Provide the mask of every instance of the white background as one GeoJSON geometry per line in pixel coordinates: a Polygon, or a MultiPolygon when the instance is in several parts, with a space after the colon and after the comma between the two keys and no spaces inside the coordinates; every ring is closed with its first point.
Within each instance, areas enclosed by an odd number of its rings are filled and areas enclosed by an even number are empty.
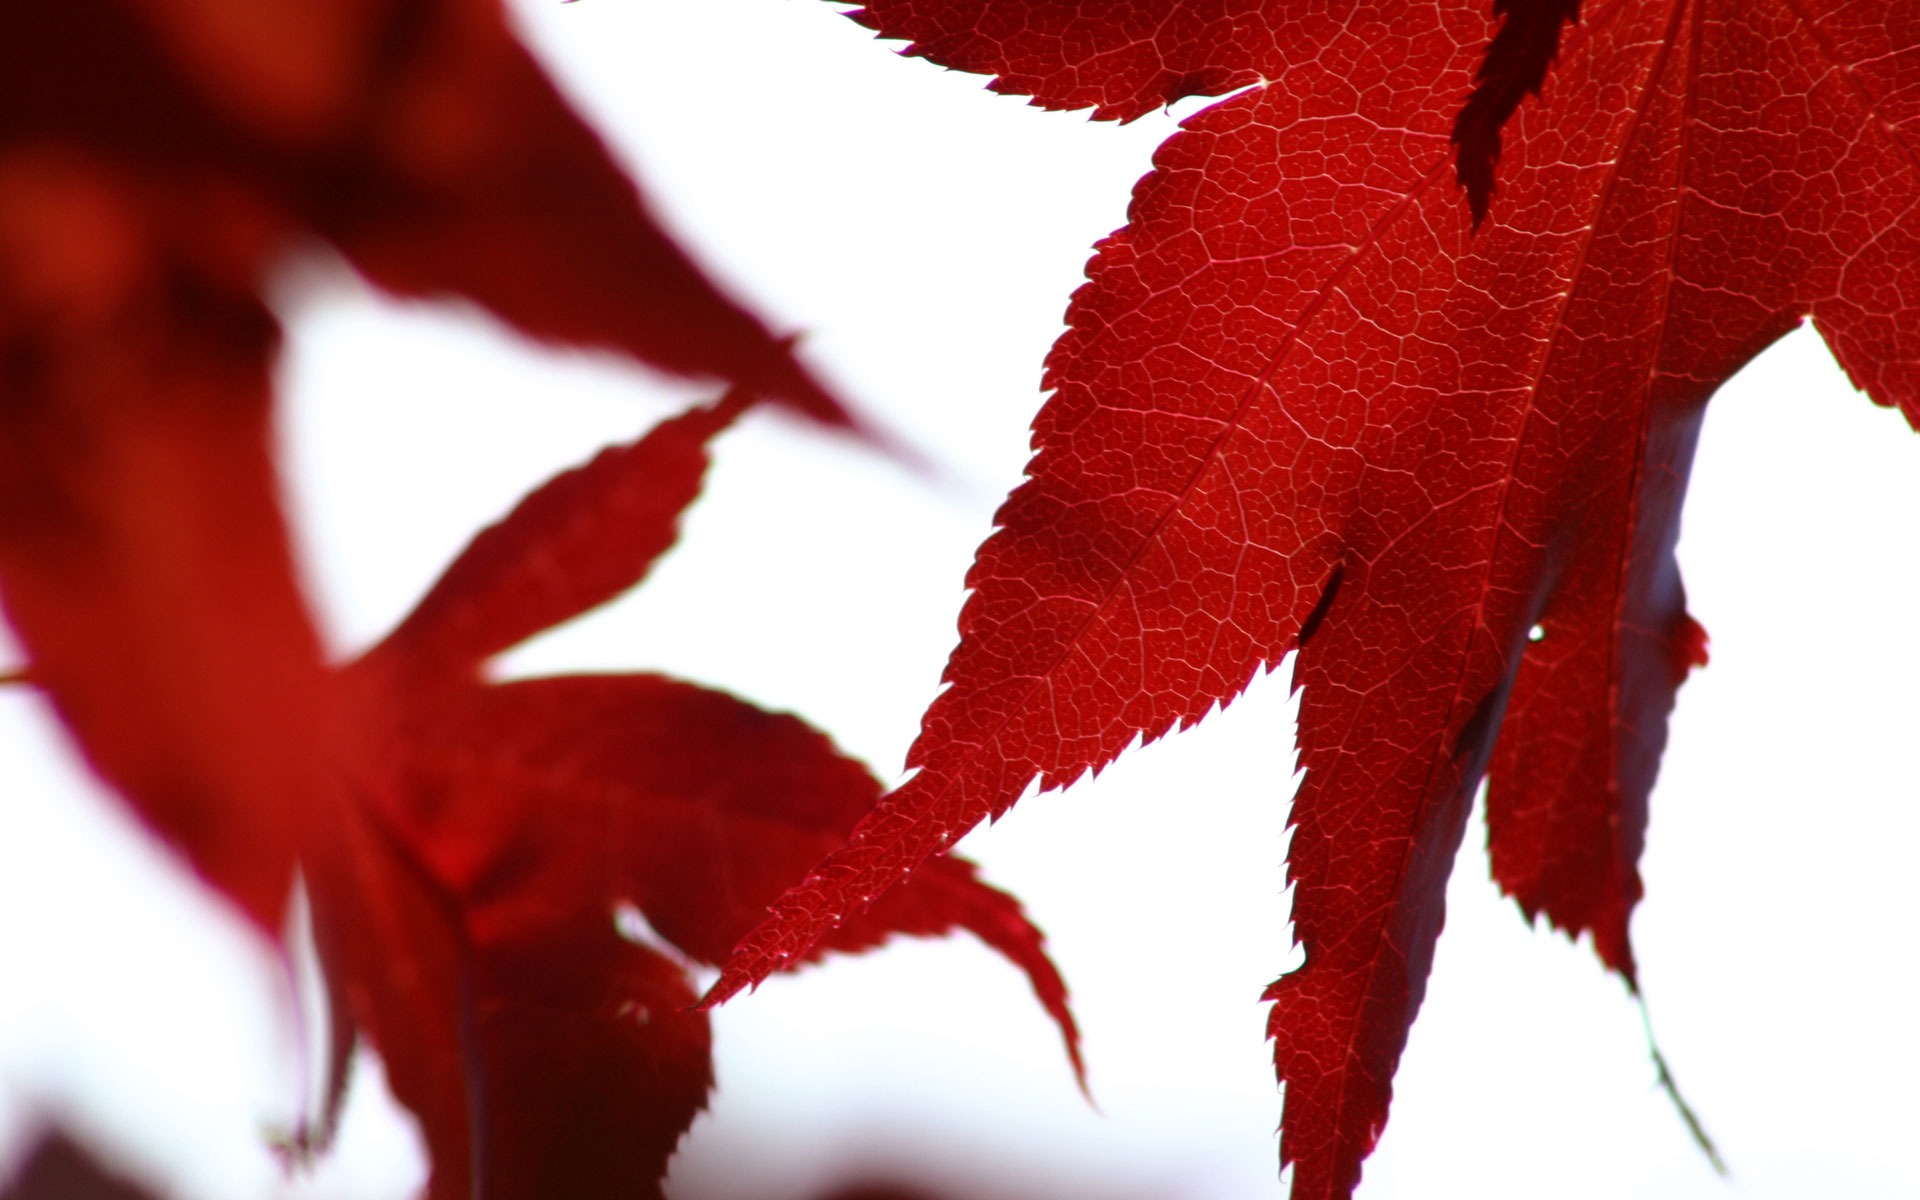
{"type": "MultiPolygon", "coordinates": [[[[1477,829],[1461,857],[1430,994],[1397,1080],[1397,1102],[1362,1197],[1909,1197],[1919,1195],[1913,945],[1920,639],[1909,612],[1920,587],[1920,439],[1847,386],[1816,337],[1802,330],[1722,390],[1708,418],[1680,550],[1695,612],[1711,632],[1713,663],[1684,688],[1657,794],[1636,935],[1654,1022],[1671,1063],[1735,1172],[1716,1181],[1654,1085],[1638,1013],[1585,948],[1527,925],[1489,884],[1477,829]]],[[[697,252],[780,328],[806,331],[805,356],[838,388],[947,468],[936,482],[770,415],[728,435],[684,542],[643,591],[516,654],[512,670],[660,668],[808,716],[889,777],[898,768],[951,644],[965,566],[1024,461],[1040,364],[1093,240],[1123,222],[1126,195],[1174,116],[1115,127],[985,94],[982,80],[896,57],[826,5],[799,0],[524,0],[516,9],[529,35],[697,252]]],[[[1277,1197],[1274,1089],[1258,992],[1290,959],[1281,867],[1292,715],[1284,669],[1198,729],[1124,758],[1096,782],[1032,800],[964,846],[1042,922],[1078,1000],[1098,1112],[1079,1098],[1052,1032],[1017,974],[970,940],[909,944],[769,984],[715,1016],[721,1088],[677,1158],[669,1190],[679,1200],[799,1200],[860,1167],[989,1197],[1232,1200],[1277,1197]]],[[[296,1113],[305,1078],[275,962],[82,778],[29,693],[0,700],[0,1159],[19,1151],[32,1111],[50,1111],[196,1200],[405,1197],[419,1178],[410,1132],[366,1073],[339,1157],[316,1178],[281,1185],[261,1135],[296,1113]]],[[[290,491],[328,638],[349,654],[396,619],[470,533],[551,472],[636,432],[696,394],[608,361],[551,355],[462,310],[385,304],[322,263],[285,289],[293,334],[286,374],[290,491]]]]}

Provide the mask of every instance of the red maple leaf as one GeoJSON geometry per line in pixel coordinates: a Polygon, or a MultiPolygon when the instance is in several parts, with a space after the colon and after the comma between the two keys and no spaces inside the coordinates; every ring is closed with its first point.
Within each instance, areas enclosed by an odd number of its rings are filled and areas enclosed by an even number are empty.
{"type": "Polygon", "coordinates": [[[1297,648],[1303,783],[1295,804],[1289,866],[1305,965],[1268,989],[1277,1068],[1287,1087],[1282,1147],[1300,1197],[1348,1196],[1386,1119],[1393,1073],[1426,984],[1450,865],[1484,774],[1496,879],[1529,913],[1581,934],[1633,984],[1629,928],[1650,789],[1676,686],[1705,656],[1705,636],[1686,613],[1672,546],[1704,402],[1738,367],[1809,314],[1857,385],[1920,420],[1920,105],[1920,14],[1885,0],[1629,0],[1573,5],[1511,3],[1501,31],[1486,0],[1334,5],[1137,0],[1095,6],[1031,0],[875,0],[855,18],[944,65],[994,74],[993,88],[1125,120],[1184,95],[1245,89],[1186,121],[1136,190],[1127,227],[1101,243],[1048,363],[1033,462],[971,570],[959,644],[909,760],[918,770],[735,951],[711,1001],[762,977],[1037,781],[1055,788],[1205,714],[1297,648]],[[1514,106],[1496,192],[1488,192],[1503,119],[1514,106]]]}
{"type": "MultiPolygon", "coordinates": [[[[731,401],[687,413],[548,482],[475,540],[395,632],[347,670],[349,692],[371,731],[332,822],[305,847],[319,947],[334,1002],[334,1103],[354,1029],[365,1031],[385,1058],[396,1095],[421,1118],[433,1163],[432,1196],[654,1196],[676,1142],[703,1105],[711,1082],[707,1020],[681,962],[621,934],[615,909],[631,905],[684,961],[717,964],[797,874],[845,839],[883,790],[870,773],[797,718],[765,712],[727,694],[656,675],[577,676],[489,684],[481,674],[488,658],[633,586],[672,543],[680,512],[699,492],[708,442],[741,408],[731,401]]],[[[807,957],[872,948],[893,934],[936,935],[967,929],[1025,971],[1081,1069],[1064,985],[1015,899],[979,881],[971,863],[945,858],[821,941],[807,957]]]]}
{"type": "Polygon", "coordinates": [[[342,723],[292,569],[268,445],[278,324],[259,296],[268,276],[289,254],[325,241],[377,284],[404,295],[463,297],[545,341],[607,347],[667,371],[733,381],[829,423],[847,418],[755,318],[724,296],[655,223],[635,187],[510,33],[496,0],[79,0],[0,7],[0,599],[43,687],[93,766],[206,877],[271,932],[278,929],[305,820],[321,804],[328,740],[342,723]]]}

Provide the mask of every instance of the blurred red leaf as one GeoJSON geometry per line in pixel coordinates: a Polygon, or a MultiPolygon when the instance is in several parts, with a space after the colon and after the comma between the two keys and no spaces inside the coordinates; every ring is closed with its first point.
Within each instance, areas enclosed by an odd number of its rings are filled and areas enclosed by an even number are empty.
{"type": "Polygon", "coordinates": [[[698,494],[709,463],[707,442],[741,412],[737,393],[715,405],[698,407],[667,421],[631,444],[607,448],[585,465],[562,472],[525,497],[509,518],[479,532],[403,622],[367,658],[411,677],[416,687],[430,680],[475,681],[488,659],[639,584],[677,537],[679,516],[698,494]]]}
{"type": "MultiPolygon", "coordinates": [[[[751,402],[770,399],[832,426],[853,423],[758,320],[722,293],[658,225],[635,186],[514,37],[497,0],[74,0],[73,4],[0,6],[0,598],[43,687],[92,764],[205,878],[276,935],[296,866],[305,873],[332,1001],[333,1061],[326,1112],[298,1144],[310,1151],[327,1139],[353,1041],[363,1034],[384,1053],[393,1087],[426,1129],[436,1196],[655,1196],[669,1155],[711,1087],[708,1026],[680,960],[620,935],[615,905],[635,901],[710,959],[735,942],[793,873],[846,835],[879,787],[805,725],[692,686],[644,676],[490,687],[479,675],[486,658],[632,587],[667,546],[706,469],[706,441],[751,402]],[[612,349],[659,370],[731,383],[729,396],[562,477],[476,543],[393,638],[346,671],[324,665],[289,552],[271,449],[271,379],[280,331],[261,291],[279,264],[317,241],[332,245],[377,284],[402,295],[466,299],[539,340],[612,349]],[[572,782],[533,775],[542,754],[578,762],[572,782]],[[627,827],[645,839],[621,848],[594,833],[627,827]]],[[[1074,1050],[1064,988],[1016,904],[953,863],[838,939],[845,949],[872,947],[891,933],[974,929],[1025,967],[1074,1050]]]]}
{"type": "Polygon", "coordinates": [[[970,571],[959,644],[909,760],[917,770],[740,945],[708,999],[717,1002],[808,949],[928,856],[1009,807],[1032,781],[1055,788],[1205,714],[1297,648],[1303,783],[1294,806],[1289,868],[1305,965],[1267,990],[1296,1197],[1348,1196],[1387,1118],[1392,1076],[1425,988],[1450,868],[1475,787],[1491,764],[1489,811],[1495,876],[1528,913],[1592,938],[1601,957],[1633,983],[1628,933],[1650,790],[1677,684],[1705,658],[1705,635],[1687,614],[1672,547],[1703,405],[1721,381],[1809,314],[1859,386],[1920,422],[1920,154],[1920,13],[1885,0],[1631,0],[1577,6],[1551,0],[1375,2],[873,0],[853,16],[944,65],[994,74],[993,88],[1125,120],[1180,96],[1245,89],[1186,120],[1136,189],[1127,226],[1100,244],[1048,363],[1033,460],[970,571]],[[1515,110],[1487,220],[1476,230],[1507,116],[1515,110]]]}
{"type": "Polygon", "coordinates": [[[727,298],[657,225],[636,188],[513,37],[496,0],[76,0],[0,6],[0,598],[43,686],[88,759],[149,824],[269,932],[278,933],[301,830],[326,789],[337,714],[289,557],[270,450],[270,379],[280,333],[259,292],[276,265],[317,238],[332,243],[377,283],[402,294],[462,296],[545,341],[607,347],[669,372],[726,380],[834,425],[850,420],[756,319],[727,298]]]}
{"type": "Polygon", "coordinates": [[[666,371],[737,382],[828,422],[845,423],[845,413],[792,362],[786,346],[718,290],[659,226],[632,182],[513,36],[497,0],[344,0],[319,6],[292,0],[75,0],[63,5],[9,5],[0,20],[0,152],[55,145],[168,184],[219,184],[276,213],[283,228],[239,264],[243,278],[259,276],[299,240],[317,236],[333,243],[377,283],[402,294],[463,296],[538,339],[611,348],[666,371]]]}
{"type": "Polygon", "coordinates": [[[43,148],[0,155],[0,588],[9,621],[32,656],[32,671],[95,768],[211,880],[268,929],[278,929],[303,819],[327,770],[320,751],[331,719],[324,667],[294,576],[270,453],[270,371],[278,327],[231,265],[247,249],[246,209],[220,194],[181,194],[136,182],[81,155],[43,148]],[[216,227],[186,208],[215,213],[226,207],[233,223],[216,227]]]}
{"type": "MultiPolygon", "coordinates": [[[[703,1105],[711,1081],[707,1025],[682,966],[619,931],[616,913],[630,905],[685,959],[716,963],[802,870],[846,838],[883,790],[870,773],[801,721],[689,683],[644,674],[485,682],[484,659],[608,599],[641,577],[673,540],[680,511],[697,496],[711,439],[740,408],[732,401],[692,411],[547,483],[472,543],[395,633],[346,672],[349,688],[370,729],[341,819],[312,854],[315,926],[343,1035],[362,1029],[385,1057],[396,1096],[420,1117],[433,1161],[432,1196],[654,1196],[675,1143],[703,1105]]],[[[865,951],[895,933],[935,936],[966,928],[1025,970],[1080,1066],[1064,985],[1015,900],[978,880],[970,863],[939,860],[815,949],[865,951]]]]}

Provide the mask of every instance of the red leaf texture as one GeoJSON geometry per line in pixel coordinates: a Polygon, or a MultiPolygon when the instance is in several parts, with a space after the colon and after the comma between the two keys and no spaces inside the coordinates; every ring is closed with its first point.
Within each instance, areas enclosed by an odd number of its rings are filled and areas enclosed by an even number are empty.
{"type": "Polygon", "coordinates": [[[1451,138],[1458,148],[1456,167],[1457,180],[1466,189],[1476,228],[1486,217],[1494,184],[1495,165],[1502,149],[1502,129],[1527,94],[1538,96],[1557,53],[1563,25],[1577,20],[1581,0],[1494,0],[1494,13],[1504,19],[1476,76],[1476,87],[1457,116],[1451,138]]]}
{"type": "Polygon", "coordinates": [[[1100,244],[1048,363],[1031,464],[970,571],[960,641],[908,761],[917,770],[735,950],[710,1002],[762,978],[1037,781],[1055,788],[1205,714],[1297,648],[1303,783],[1294,805],[1289,871],[1305,965],[1268,988],[1277,1071],[1286,1088],[1281,1156],[1302,1199],[1348,1196],[1386,1120],[1394,1071],[1426,985],[1450,866],[1484,773],[1496,879],[1529,913],[1591,938],[1604,961],[1634,981],[1628,934],[1647,807],[1676,686],[1705,656],[1705,635],[1687,614],[1672,547],[1702,409],[1718,383],[1809,314],[1857,385],[1920,420],[1920,10],[1882,0],[1614,0],[1586,5],[1537,101],[1521,104],[1507,132],[1500,189],[1479,232],[1454,186],[1455,132],[1479,81],[1528,81],[1547,43],[1503,52],[1486,1],[1058,4],[875,0],[857,18],[946,65],[996,74],[994,88],[1120,118],[1194,91],[1246,89],[1188,119],[1135,190],[1127,226],[1100,244]]]}
{"type": "MultiPolygon", "coordinates": [[[[735,399],[688,413],[547,483],[475,540],[392,636],[347,671],[355,703],[378,717],[339,820],[313,861],[315,924],[337,1016],[335,1093],[351,1027],[364,1031],[385,1056],[396,1095],[420,1117],[433,1159],[432,1196],[655,1196],[669,1157],[711,1087],[708,1029],[682,961],[717,963],[796,876],[846,839],[883,790],[870,773],[801,721],[692,684],[652,675],[582,676],[489,684],[479,672],[488,657],[624,591],[671,545],[680,511],[698,495],[709,441],[741,408],[735,399]],[[626,905],[638,911],[681,960],[624,936],[615,916],[626,905]]],[[[865,951],[895,933],[934,935],[968,929],[1022,968],[1059,1026],[1078,1071],[1077,1037],[1063,983],[1015,900],[979,881],[971,864],[955,859],[937,862],[813,949],[865,951]]]]}
{"type": "Polygon", "coordinates": [[[259,297],[263,280],[288,253],[323,238],[375,281],[402,294],[465,297],[539,339],[612,348],[666,371],[731,381],[833,424],[849,419],[756,319],[722,294],[658,226],[636,188],[511,35],[496,0],[77,0],[0,6],[0,597],[43,685],[91,763],[207,877],[268,930],[278,931],[296,854],[337,725],[330,685],[293,575],[269,452],[270,380],[279,328],[259,297]]]}

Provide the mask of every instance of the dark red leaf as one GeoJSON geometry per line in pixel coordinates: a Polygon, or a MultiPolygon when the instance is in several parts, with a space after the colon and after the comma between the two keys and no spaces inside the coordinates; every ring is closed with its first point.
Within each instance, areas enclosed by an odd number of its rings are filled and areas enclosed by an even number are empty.
{"type": "Polygon", "coordinates": [[[708,1025],[680,966],[619,936],[607,906],[580,903],[581,890],[562,885],[548,891],[456,892],[442,884],[378,813],[391,806],[364,795],[344,809],[337,842],[312,860],[316,938],[328,970],[331,998],[382,1052],[395,1096],[419,1118],[432,1161],[431,1197],[538,1197],[556,1192],[585,1200],[655,1196],[675,1144],[704,1104],[712,1082],[708,1025]]]}
{"type": "MultiPolygon", "coordinates": [[[[1490,764],[1495,872],[1527,909],[1580,933],[1631,980],[1627,933],[1646,803],[1676,685],[1705,655],[1671,556],[1702,406],[1720,381],[1809,313],[1857,383],[1920,420],[1920,98],[1920,15],[1883,1],[1612,0],[1568,35],[1544,102],[1520,109],[1505,151],[1502,210],[1475,236],[1449,185],[1455,115],[1488,43],[1482,0],[1337,5],[1268,5],[1264,81],[1186,121],[1135,193],[1128,227],[1102,243],[1049,362],[1033,461],[970,572],[959,645],[909,760],[918,770],[739,947],[709,999],[721,999],[811,948],[837,922],[1038,782],[1054,788],[1233,699],[1254,673],[1299,647],[1302,766],[1289,860],[1305,966],[1269,988],[1276,1062],[1287,1091],[1282,1151],[1302,1199],[1347,1196],[1385,1122],[1394,1068],[1425,987],[1450,867],[1475,785],[1490,764]]],[[[1163,36],[1075,19],[1069,6],[953,4],[869,8],[955,65],[1006,72],[1061,103],[1116,102],[1073,90],[1075,65],[1163,36]]],[[[1208,26],[1217,4],[1155,5],[1167,31],[1208,26]]]]}
{"type": "Polygon", "coordinates": [[[482,1195],[509,1197],[567,1196],[586,1200],[658,1197],[672,1151],[705,1103],[713,1082],[708,1019],[692,1007],[696,996],[681,967],[647,947],[626,942],[605,918],[597,926],[580,928],[575,936],[542,927],[518,943],[490,948],[477,975],[479,1040],[483,1048],[482,1081],[491,1088],[481,1130],[482,1195]]]}
{"type": "Polygon", "coordinates": [[[1476,75],[1475,88],[1457,117],[1451,137],[1457,148],[1456,174],[1467,193],[1476,229],[1486,216],[1494,186],[1494,169],[1502,148],[1502,129],[1527,94],[1539,95],[1559,47],[1564,25],[1577,22],[1581,0],[1494,0],[1494,13],[1503,20],[1476,75]]]}
{"type": "Polygon", "coordinates": [[[303,864],[311,896],[313,928],[332,1011],[332,1054],[323,1124],[302,1139],[316,1147],[329,1143],[345,1086],[351,1033],[363,1033],[382,1054],[391,1091],[418,1118],[431,1160],[431,1194],[435,1197],[474,1197],[483,1149],[476,1136],[484,1121],[480,1050],[475,1037],[474,953],[457,899],[422,866],[413,851],[380,816],[384,806],[358,789],[344,795],[325,825],[317,827],[303,864]]]}

